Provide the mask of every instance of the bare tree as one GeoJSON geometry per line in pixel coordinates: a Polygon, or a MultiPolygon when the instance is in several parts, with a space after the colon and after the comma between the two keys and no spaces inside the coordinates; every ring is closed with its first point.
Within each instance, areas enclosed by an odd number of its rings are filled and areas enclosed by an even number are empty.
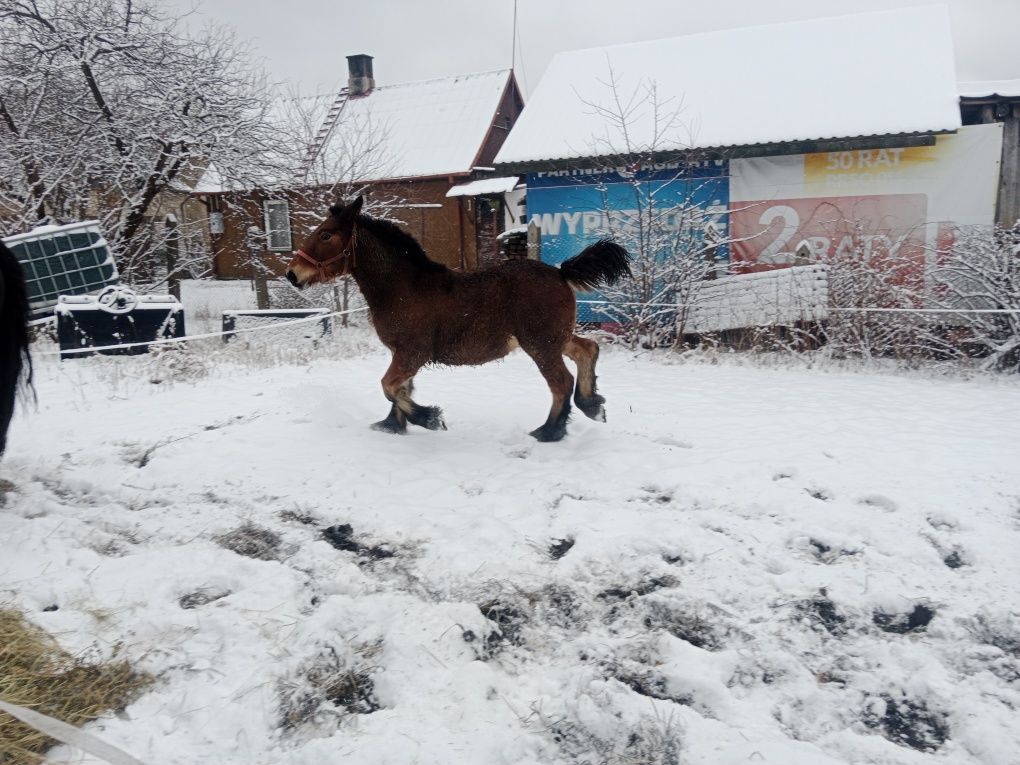
{"type": "Polygon", "coordinates": [[[387,125],[373,120],[370,110],[352,108],[346,93],[306,95],[291,86],[276,101],[270,117],[280,138],[270,152],[272,173],[267,173],[255,186],[238,188],[235,193],[222,198],[236,224],[246,231],[246,262],[256,283],[267,283],[265,299],[275,307],[296,307],[330,305],[339,309],[347,309],[351,300],[357,302],[356,287],[345,277],[336,285],[320,285],[298,292],[287,283],[275,281],[277,273],[265,245],[268,239],[261,202],[275,199],[286,200],[291,229],[299,235],[318,226],[332,204],[361,195],[366,197],[365,210],[377,217],[389,218],[406,204],[393,186],[380,185],[375,180],[395,175],[387,125]]]}
{"type": "Polygon", "coordinates": [[[387,125],[374,120],[370,112],[346,108],[346,94],[323,96],[303,96],[298,89],[292,87],[280,101],[276,118],[287,149],[281,160],[288,166],[287,188],[299,190],[297,207],[292,207],[292,217],[306,228],[314,228],[321,220],[327,208],[338,200],[354,198],[360,194],[367,194],[366,210],[379,217],[385,217],[387,212],[402,203],[402,199],[392,191],[373,186],[372,181],[393,175],[394,158],[388,150],[389,132],[387,125]],[[338,115],[331,117],[329,109],[339,107],[338,115]]]}
{"type": "Polygon", "coordinates": [[[165,12],[152,0],[7,0],[0,8],[0,174],[0,222],[5,232],[23,230],[42,221],[96,217],[102,222],[123,275],[129,279],[143,272],[161,243],[164,227],[153,225],[153,208],[161,194],[185,188],[209,162],[214,162],[222,175],[241,182],[254,182],[266,172],[267,149],[279,143],[268,115],[271,95],[263,74],[253,65],[245,47],[226,29],[211,26],[193,38],[183,33],[181,18],[165,12]]]}
{"type": "Polygon", "coordinates": [[[643,81],[630,93],[623,92],[621,80],[608,64],[608,77],[603,82],[608,97],[604,103],[584,102],[602,121],[606,132],[593,138],[589,154],[600,158],[600,170],[613,175],[613,183],[601,182],[599,189],[602,196],[602,217],[597,232],[615,238],[631,253],[633,278],[602,291],[611,304],[599,310],[604,315],[623,324],[628,342],[658,345],[682,335],[684,325],[703,283],[727,267],[722,259],[728,242],[722,175],[716,172],[722,161],[689,148],[694,142],[688,125],[683,119],[683,101],[661,97],[654,81],[643,81]]]}

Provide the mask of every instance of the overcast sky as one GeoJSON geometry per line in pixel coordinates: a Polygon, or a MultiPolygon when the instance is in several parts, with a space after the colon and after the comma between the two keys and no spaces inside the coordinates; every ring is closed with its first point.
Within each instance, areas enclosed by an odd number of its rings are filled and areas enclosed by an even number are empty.
{"type": "MultiPolygon", "coordinates": [[[[303,92],[331,90],[346,79],[346,55],[361,53],[373,55],[377,85],[508,67],[512,56],[514,0],[158,0],[162,7],[196,10],[191,24],[208,19],[236,28],[239,37],[250,41],[274,80],[298,82],[303,92]]],[[[922,14],[931,0],[571,0],[518,0],[517,76],[527,93],[533,90],[553,55],[558,51],[674,36],[729,28],[913,6],[922,14]]],[[[950,0],[958,75],[961,80],[1020,79],[1020,47],[1016,35],[1020,27],[1020,0],[950,0]]],[[[710,78],[713,63],[706,60],[703,75],[710,78]]]]}

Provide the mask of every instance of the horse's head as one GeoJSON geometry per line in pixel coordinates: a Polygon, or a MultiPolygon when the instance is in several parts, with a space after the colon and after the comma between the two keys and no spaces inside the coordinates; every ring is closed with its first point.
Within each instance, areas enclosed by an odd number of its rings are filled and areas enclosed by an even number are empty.
{"type": "Polygon", "coordinates": [[[286,277],[291,284],[300,289],[312,284],[330,281],[338,276],[350,274],[353,265],[357,217],[363,205],[363,198],[360,196],[348,205],[338,204],[330,208],[330,214],[304,241],[287,268],[286,277]]]}

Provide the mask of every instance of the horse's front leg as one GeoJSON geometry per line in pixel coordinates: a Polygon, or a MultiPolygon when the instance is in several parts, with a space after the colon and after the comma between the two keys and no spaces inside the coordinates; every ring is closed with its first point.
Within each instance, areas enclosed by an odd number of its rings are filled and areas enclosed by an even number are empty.
{"type": "Polygon", "coordinates": [[[440,408],[419,405],[411,398],[414,376],[422,364],[413,364],[395,354],[387,371],[382,380],[383,393],[391,403],[391,411],[385,419],[372,425],[375,430],[394,433],[405,433],[407,422],[432,430],[447,429],[440,408]]]}

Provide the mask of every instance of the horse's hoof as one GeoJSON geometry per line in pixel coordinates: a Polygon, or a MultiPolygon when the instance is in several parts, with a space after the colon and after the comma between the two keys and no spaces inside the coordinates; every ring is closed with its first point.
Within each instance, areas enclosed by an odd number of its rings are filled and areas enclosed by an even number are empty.
{"type": "Polygon", "coordinates": [[[533,437],[540,442],[556,442],[562,440],[566,434],[566,427],[562,425],[553,426],[544,425],[528,433],[533,437]]]}
{"type": "Polygon", "coordinates": [[[604,405],[605,399],[600,395],[596,395],[589,399],[575,398],[575,403],[580,410],[590,419],[601,422],[606,422],[606,417],[604,405]]]}
{"type": "Polygon", "coordinates": [[[437,407],[419,406],[412,413],[408,415],[408,420],[414,424],[429,430],[447,430],[447,426],[443,417],[441,408],[437,407]]]}
{"type": "Polygon", "coordinates": [[[392,418],[387,418],[383,420],[375,423],[370,426],[373,431],[383,432],[393,434],[406,434],[406,425],[403,425],[397,422],[392,418]]]}

